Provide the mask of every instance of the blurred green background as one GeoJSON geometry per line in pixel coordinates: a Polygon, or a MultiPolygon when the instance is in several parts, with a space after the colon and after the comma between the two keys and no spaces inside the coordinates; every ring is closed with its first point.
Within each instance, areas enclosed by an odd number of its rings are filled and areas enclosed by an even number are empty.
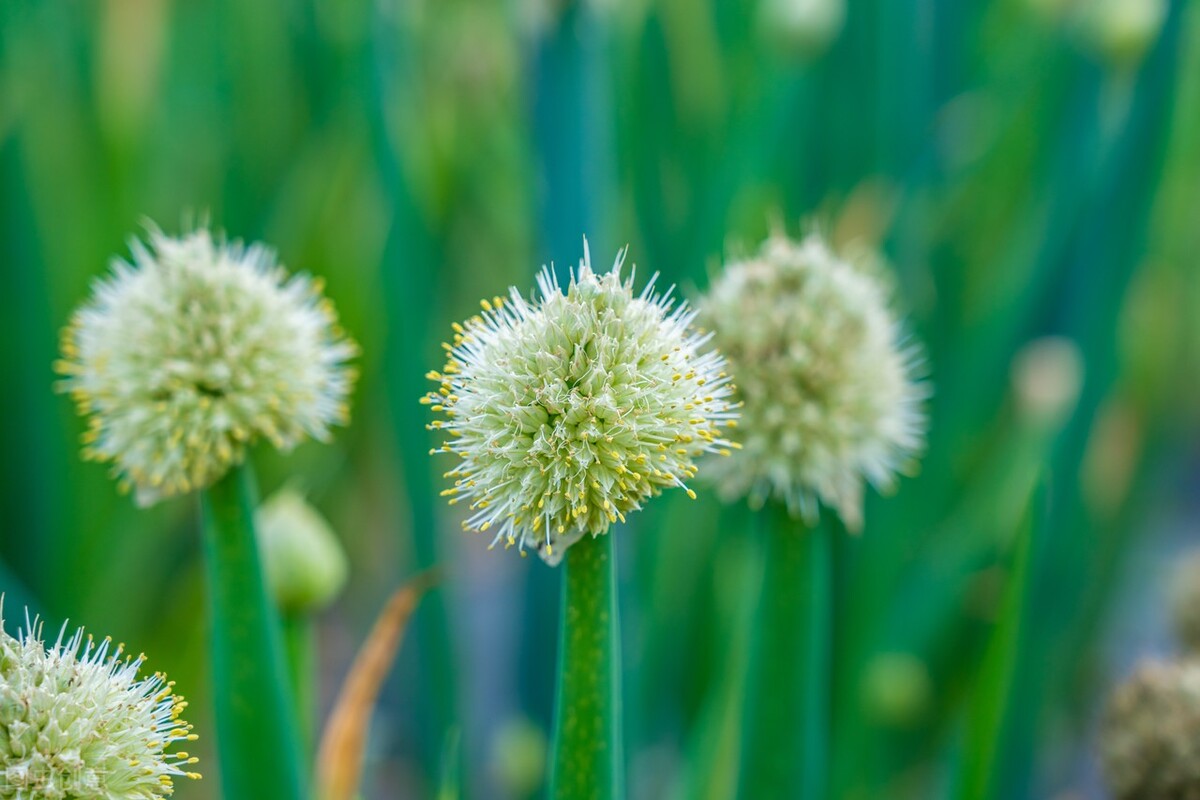
{"type": "MultiPolygon", "coordinates": [[[[840,798],[1101,798],[1090,733],[1105,689],[1156,638],[1127,631],[1161,630],[1163,567],[1188,540],[1195,486],[1200,348],[1200,7],[1182,0],[632,0],[508,0],[5,0],[0,7],[0,573],[10,631],[27,602],[55,625],[67,617],[149,654],[191,700],[206,780],[181,787],[180,798],[216,797],[195,499],[138,511],[98,466],[78,459],[79,418],[53,387],[58,328],[148,219],[172,231],[199,217],[235,237],[268,241],[290,268],[319,274],[364,353],[352,425],[331,445],[255,454],[264,491],[296,476],[342,536],[352,564],[351,585],[319,626],[323,711],[387,592],[423,566],[442,564],[447,579],[421,608],[373,725],[364,797],[535,797],[554,679],[558,573],[459,533],[455,511],[442,505],[419,396],[450,324],[511,284],[527,289],[541,263],[574,264],[585,232],[600,264],[626,242],[642,276],[658,270],[688,296],[703,289],[724,255],[749,252],[774,224],[798,233],[815,224],[840,243],[878,247],[895,273],[898,303],[925,349],[935,393],[923,470],[892,498],[870,498],[864,535],[838,543],[833,793],[840,798]]],[[[741,510],[668,494],[621,529],[629,770],[632,798],[729,798],[757,542],[741,510]]]]}

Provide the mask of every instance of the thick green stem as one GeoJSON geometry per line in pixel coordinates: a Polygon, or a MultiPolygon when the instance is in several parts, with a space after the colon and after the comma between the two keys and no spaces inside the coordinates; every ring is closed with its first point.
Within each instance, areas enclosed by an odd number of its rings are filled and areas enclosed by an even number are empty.
{"type": "Polygon", "coordinates": [[[594,538],[586,536],[567,550],[562,604],[556,712],[550,787],[551,800],[619,800],[624,797],[621,738],[620,655],[617,594],[612,533],[594,538]]]}
{"type": "Polygon", "coordinates": [[[809,529],[789,517],[783,508],[771,507],[759,515],[766,524],[762,588],[752,646],[744,719],[739,797],[748,800],[771,797],[822,800],[826,796],[830,738],[831,653],[832,561],[831,532],[826,524],[809,529]]]}
{"type": "Polygon", "coordinates": [[[299,738],[304,755],[313,752],[314,734],[315,700],[314,696],[315,678],[313,621],[307,613],[284,613],[282,620],[283,639],[293,702],[298,723],[299,738]]]}
{"type": "Polygon", "coordinates": [[[203,529],[211,620],[211,651],[218,748],[222,779],[222,796],[227,800],[299,800],[306,796],[300,768],[296,718],[289,701],[278,619],[264,585],[253,524],[255,504],[253,481],[249,466],[236,468],[202,494],[203,529]]]}

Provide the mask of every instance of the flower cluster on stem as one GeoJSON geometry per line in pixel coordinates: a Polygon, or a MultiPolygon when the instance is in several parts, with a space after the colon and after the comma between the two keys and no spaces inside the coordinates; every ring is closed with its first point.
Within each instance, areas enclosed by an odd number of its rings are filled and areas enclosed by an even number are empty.
{"type": "Polygon", "coordinates": [[[133,488],[141,505],[208,486],[243,459],[246,447],[261,437],[286,450],[308,437],[326,440],[330,426],[348,421],[347,402],[355,372],[345,364],[357,351],[339,328],[332,304],[321,295],[322,283],[303,275],[288,275],[267,247],[219,240],[203,228],[176,239],[151,228],[147,243],[133,240],[131,261],[114,260],[111,276],[96,283],[91,299],[77,311],[62,335],[61,390],[69,392],[91,424],[84,436],[84,457],[110,463],[123,488],[133,488]]]}
{"type": "Polygon", "coordinates": [[[469,505],[466,530],[495,531],[493,543],[534,549],[550,564],[558,563],[565,548],[584,535],[599,535],[665,488],[678,487],[695,496],[687,484],[697,473],[696,459],[706,452],[728,454],[735,446],[725,435],[737,415],[723,357],[707,346],[710,337],[693,330],[694,311],[668,293],[655,294],[653,278],[639,294],[633,292],[633,276],[622,277],[623,252],[608,273],[594,273],[585,243],[585,256],[564,290],[548,268],[538,276],[538,296],[527,301],[515,288],[505,297],[482,301],[483,313],[455,326],[444,369],[427,375],[438,387],[421,400],[442,416],[430,425],[450,437],[438,450],[460,459],[446,475],[455,485],[442,494],[469,505]]]}

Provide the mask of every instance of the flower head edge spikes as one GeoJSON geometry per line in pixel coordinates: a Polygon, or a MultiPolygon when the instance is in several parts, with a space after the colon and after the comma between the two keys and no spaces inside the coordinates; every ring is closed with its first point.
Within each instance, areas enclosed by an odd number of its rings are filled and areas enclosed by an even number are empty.
{"type": "Polygon", "coordinates": [[[481,301],[483,313],[457,325],[444,369],[427,374],[439,387],[421,400],[443,416],[429,426],[448,434],[449,440],[434,452],[454,453],[461,461],[445,475],[456,483],[442,494],[470,505],[464,530],[495,531],[493,543],[535,549],[548,564],[558,564],[566,548],[586,534],[597,536],[664,489],[678,486],[694,497],[686,482],[696,475],[696,458],[707,452],[727,454],[735,447],[722,428],[734,425],[733,388],[722,355],[706,347],[710,338],[691,328],[695,312],[668,292],[656,295],[654,277],[638,295],[633,293],[634,275],[621,277],[625,251],[619,253],[610,272],[593,273],[586,239],[583,258],[565,290],[548,267],[537,277],[538,297],[527,300],[513,287],[506,298],[481,301]]]}
{"type": "Polygon", "coordinates": [[[179,717],[188,705],[161,673],[138,679],[138,673],[146,658],[127,656],[120,645],[113,648],[110,638],[98,643],[80,629],[65,641],[65,623],[52,647],[43,645],[41,623],[29,620],[15,638],[3,632],[0,606],[0,734],[0,795],[59,800],[75,797],[102,797],[114,800],[141,800],[172,795],[176,777],[199,778],[200,774],[186,769],[199,760],[183,751],[167,752],[176,743],[196,740],[191,726],[179,717]]]}
{"type": "Polygon", "coordinates": [[[745,496],[757,507],[771,497],[784,501],[791,511],[815,523],[819,502],[833,507],[851,531],[861,528],[864,481],[884,491],[892,487],[896,473],[907,470],[923,447],[926,419],[922,406],[931,389],[917,378],[921,360],[920,348],[908,341],[889,307],[885,282],[866,267],[836,254],[815,232],[798,242],[778,233],[769,238],[756,255],[729,263],[700,303],[701,321],[715,330],[715,340],[738,376],[738,393],[744,403],[738,431],[745,450],[707,472],[727,500],[745,496]]]}
{"type": "Polygon", "coordinates": [[[132,260],[114,259],[110,275],[95,282],[92,295],[63,330],[60,390],[69,392],[91,424],[84,436],[84,458],[111,463],[123,489],[134,488],[140,505],[208,486],[243,459],[246,447],[261,438],[286,451],[307,437],[327,441],[330,426],[348,422],[348,399],[356,373],[345,363],[358,352],[339,327],[332,303],[322,296],[322,282],[302,274],[288,275],[269,248],[216,239],[204,228],[175,239],[151,227],[146,242],[131,240],[132,260]]]}

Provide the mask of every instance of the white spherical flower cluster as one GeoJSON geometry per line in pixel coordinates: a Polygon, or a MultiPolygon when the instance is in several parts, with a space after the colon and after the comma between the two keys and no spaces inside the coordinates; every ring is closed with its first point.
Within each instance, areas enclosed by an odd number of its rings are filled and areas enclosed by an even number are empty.
{"type": "Polygon", "coordinates": [[[243,459],[246,446],[261,437],[286,450],[308,436],[325,441],[331,424],[344,424],[355,372],[344,363],[356,354],[356,346],[343,336],[331,303],[321,295],[321,283],[302,275],[289,276],[266,246],[219,242],[205,229],[175,239],[152,229],[148,244],[132,241],[132,263],[114,260],[112,275],[96,284],[91,300],[78,310],[63,335],[63,358],[55,367],[65,377],[60,386],[77,401],[81,413],[90,416],[90,429],[85,435],[85,457],[110,462],[124,489],[132,486],[141,505],[210,485],[243,459]]]}
{"type": "Polygon", "coordinates": [[[104,798],[108,800],[145,800],[172,795],[176,777],[200,778],[186,768],[198,760],[185,752],[167,752],[174,744],[198,738],[179,716],[187,705],[161,673],[140,680],[137,675],[145,657],[125,657],[120,646],[113,651],[109,639],[97,644],[80,630],[64,643],[65,625],[54,645],[47,649],[41,639],[40,625],[29,622],[16,639],[0,631],[0,798],[63,800],[70,798],[104,798]]]}
{"type": "Polygon", "coordinates": [[[695,459],[705,452],[726,453],[733,447],[722,428],[733,423],[732,389],[722,356],[706,347],[709,338],[692,330],[693,310],[653,291],[654,280],[635,296],[632,277],[621,278],[622,253],[609,273],[593,273],[585,241],[584,258],[565,292],[548,269],[538,275],[539,299],[527,301],[513,288],[508,298],[482,302],[484,313],[454,328],[456,333],[443,371],[428,374],[440,387],[421,400],[446,416],[431,425],[451,437],[439,451],[456,454],[462,461],[445,476],[455,479],[450,502],[468,501],[471,511],[463,528],[478,531],[497,530],[493,542],[534,548],[549,564],[557,564],[567,547],[586,534],[597,536],[662,489],[677,486],[694,495],[685,482],[696,475],[695,459]]]}
{"type": "Polygon", "coordinates": [[[728,358],[744,404],[740,424],[742,452],[708,472],[727,499],[747,496],[756,507],[772,497],[785,501],[790,509],[812,523],[818,515],[818,501],[836,509],[847,526],[856,530],[861,526],[863,481],[885,490],[922,447],[926,421],[921,406],[929,392],[927,385],[915,380],[917,350],[904,344],[899,325],[888,308],[886,289],[879,277],[836,256],[820,236],[814,233],[798,243],[778,234],[767,240],[757,255],[728,265],[700,304],[701,321],[716,332],[716,344],[728,358]]]}

